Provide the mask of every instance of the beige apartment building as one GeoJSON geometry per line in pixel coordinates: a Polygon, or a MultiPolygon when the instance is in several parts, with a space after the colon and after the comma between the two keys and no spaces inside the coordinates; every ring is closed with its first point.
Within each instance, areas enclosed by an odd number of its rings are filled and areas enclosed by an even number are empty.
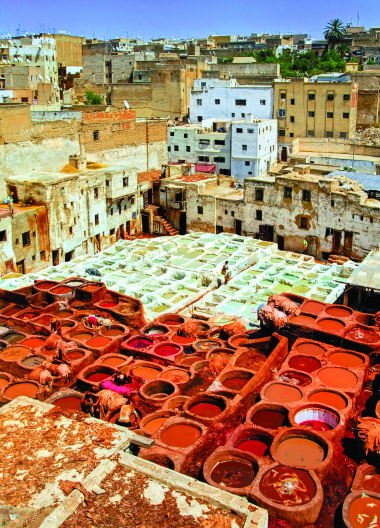
{"type": "Polygon", "coordinates": [[[281,153],[281,158],[286,160],[287,149],[284,144],[291,144],[294,138],[301,137],[338,138],[351,138],[355,135],[356,126],[358,85],[350,81],[342,82],[311,81],[305,78],[294,78],[274,81],[274,115],[278,121],[278,140],[281,153]]]}

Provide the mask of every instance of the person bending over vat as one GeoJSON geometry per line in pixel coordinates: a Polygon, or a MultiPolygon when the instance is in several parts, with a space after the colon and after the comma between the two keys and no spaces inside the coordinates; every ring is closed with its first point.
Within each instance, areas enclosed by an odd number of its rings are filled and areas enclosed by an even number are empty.
{"type": "Polygon", "coordinates": [[[92,416],[94,416],[94,412],[95,412],[93,399],[91,393],[87,392],[86,392],[84,396],[84,398],[81,402],[81,411],[92,416]]]}
{"type": "Polygon", "coordinates": [[[87,323],[90,328],[97,328],[98,326],[98,318],[94,315],[89,315],[86,320],[87,323]]]}
{"type": "Polygon", "coordinates": [[[61,324],[60,320],[56,317],[53,317],[50,324],[51,328],[51,332],[57,332],[61,330],[61,324]]]}
{"type": "Polygon", "coordinates": [[[130,404],[126,404],[121,407],[120,412],[120,416],[118,420],[119,423],[125,423],[127,426],[132,427],[137,427],[140,421],[140,417],[136,410],[134,406],[130,404]]]}

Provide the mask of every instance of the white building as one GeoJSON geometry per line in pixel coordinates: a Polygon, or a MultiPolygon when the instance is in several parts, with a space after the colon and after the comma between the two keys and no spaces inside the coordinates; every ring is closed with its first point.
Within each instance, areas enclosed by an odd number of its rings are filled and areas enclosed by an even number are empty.
{"type": "Polygon", "coordinates": [[[224,80],[214,79],[194,79],[194,85],[190,90],[190,121],[193,123],[202,123],[206,126],[208,121],[212,120],[221,121],[231,121],[244,119],[247,114],[251,114],[256,119],[271,119],[273,116],[273,90],[272,86],[258,85],[239,85],[235,79],[224,80]]]}

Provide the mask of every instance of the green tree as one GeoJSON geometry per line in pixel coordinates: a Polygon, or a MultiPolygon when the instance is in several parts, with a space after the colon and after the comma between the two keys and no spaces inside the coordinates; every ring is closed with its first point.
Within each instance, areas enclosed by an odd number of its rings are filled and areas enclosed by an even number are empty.
{"type": "Polygon", "coordinates": [[[325,28],[324,33],[324,37],[328,42],[328,49],[332,49],[338,44],[342,42],[346,34],[346,30],[343,24],[342,20],[338,19],[333,19],[329,22],[325,28]]]}
{"type": "Polygon", "coordinates": [[[102,104],[102,97],[96,94],[91,90],[87,90],[85,93],[85,104],[88,105],[97,105],[102,104]]]}

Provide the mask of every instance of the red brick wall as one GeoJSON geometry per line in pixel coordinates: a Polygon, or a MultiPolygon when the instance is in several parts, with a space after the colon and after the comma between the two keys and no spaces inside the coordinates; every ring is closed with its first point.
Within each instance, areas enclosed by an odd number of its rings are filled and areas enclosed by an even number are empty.
{"type": "Polygon", "coordinates": [[[119,110],[121,111],[107,112],[96,112],[87,114],[83,114],[83,124],[97,124],[114,123],[123,121],[128,120],[136,120],[136,112],[132,110],[119,110]]]}

